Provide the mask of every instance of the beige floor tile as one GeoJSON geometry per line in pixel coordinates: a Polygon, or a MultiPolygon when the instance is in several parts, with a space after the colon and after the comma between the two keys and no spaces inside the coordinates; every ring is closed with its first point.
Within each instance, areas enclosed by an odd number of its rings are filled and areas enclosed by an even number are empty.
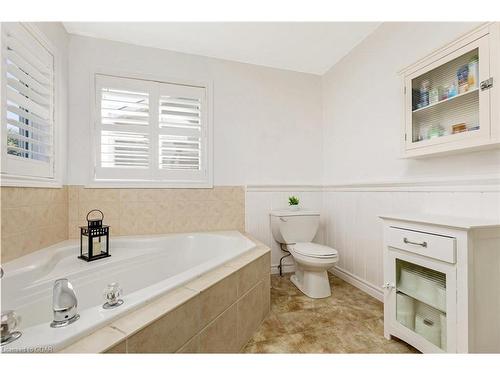
{"type": "Polygon", "coordinates": [[[311,299],[300,292],[289,280],[290,273],[282,277],[274,274],[271,278],[271,312],[243,349],[243,353],[417,353],[418,351],[409,345],[399,340],[386,340],[383,335],[383,304],[379,301],[351,285],[336,277],[329,275],[330,283],[332,287],[332,296],[324,299],[311,299]]]}

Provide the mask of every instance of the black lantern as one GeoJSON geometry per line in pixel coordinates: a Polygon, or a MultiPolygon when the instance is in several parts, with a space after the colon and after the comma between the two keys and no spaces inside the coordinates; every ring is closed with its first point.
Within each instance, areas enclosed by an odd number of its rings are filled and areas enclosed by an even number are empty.
{"type": "Polygon", "coordinates": [[[109,226],[105,225],[102,225],[104,214],[99,210],[91,210],[87,215],[87,219],[88,225],[80,227],[81,229],[80,259],[86,260],[87,262],[111,256],[109,253],[109,226]],[[92,212],[96,212],[100,213],[100,219],[88,219],[92,212]]]}

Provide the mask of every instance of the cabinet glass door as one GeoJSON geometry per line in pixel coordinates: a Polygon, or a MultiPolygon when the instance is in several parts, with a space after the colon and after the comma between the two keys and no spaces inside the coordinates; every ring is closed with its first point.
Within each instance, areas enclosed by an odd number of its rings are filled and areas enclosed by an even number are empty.
{"type": "Polygon", "coordinates": [[[417,265],[398,259],[396,261],[396,320],[405,327],[411,330],[431,343],[445,351],[447,350],[446,320],[447,316],[446,299],[446,274],[417,265]]]}
{"type": "Polygon", "coordinates": [[[390,323],[397,336],[424,352],[456,352],[456,334],[455,330],[456,318],[456,272],[453,265],[446,265],[440,262],[429,259],[423,259],[392,249],[390,259],[391,275],[389,279],[391,286],[389,307],[386,311],[390,316],[390,323]]]}
{"type": "Polygon", "coordinates": [[[481,82],[489,78],[489,51],[487,38],[483,37],[449,54],[443,58],[410,75],[405,84],[406,96],[407,119],[406,140],[407,148],[414,148],[427,146],[435,144],[460,140],[470,137],[474,137],[484,135],[489,132],[487,124],[489,124],[489,95],[488,90],[481,90],[481,82]]]}

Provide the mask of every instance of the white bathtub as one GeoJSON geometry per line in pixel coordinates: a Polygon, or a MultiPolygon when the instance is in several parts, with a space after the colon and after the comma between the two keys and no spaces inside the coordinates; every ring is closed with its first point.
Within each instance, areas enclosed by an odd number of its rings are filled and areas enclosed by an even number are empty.
{"type": "Polygon", "coordinates": [[[21,338],[1,348],[3,352],[16,351],[56,351],[107,324],[112,320],[183,284],[253,248],[256,244],[238,232],[211,232],[209,233],[177,234],[170,235],[118,237],[110,239],[110,249],[111,257],[91,262],[86,262],[77,258],[79,254],[79,241],[67,241],[38,251],[3,265],[5,274],[1,282],[1,311],[13,310],[21,316],[21,338]],[[68,278],[73,285],[78,301],[79,320],[68,326],[59,328],[51,328],[49,324],[53,320],[52,305],[52,290],[55,279],[68,278]],[[117,308],[109,310],[102,309],[104,288],[111,282],[118,282],[123,289],[124,304],[117,308]]]}

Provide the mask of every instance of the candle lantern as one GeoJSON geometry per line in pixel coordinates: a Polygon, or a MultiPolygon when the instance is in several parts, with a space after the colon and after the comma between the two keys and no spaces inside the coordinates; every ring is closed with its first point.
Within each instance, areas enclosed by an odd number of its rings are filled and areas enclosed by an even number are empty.
{"type": "Polygon", "coordinates": [[[109,226],[103,224],[104,214],[99,210],[91,210],[87,215],[87,226],[81,226],[80,249],[80,254],[79,258],[88,262],[110,256],[109,251],[109,226]],[[100,213],[99,218],[90,218],[93,213],[100,213]]]}

